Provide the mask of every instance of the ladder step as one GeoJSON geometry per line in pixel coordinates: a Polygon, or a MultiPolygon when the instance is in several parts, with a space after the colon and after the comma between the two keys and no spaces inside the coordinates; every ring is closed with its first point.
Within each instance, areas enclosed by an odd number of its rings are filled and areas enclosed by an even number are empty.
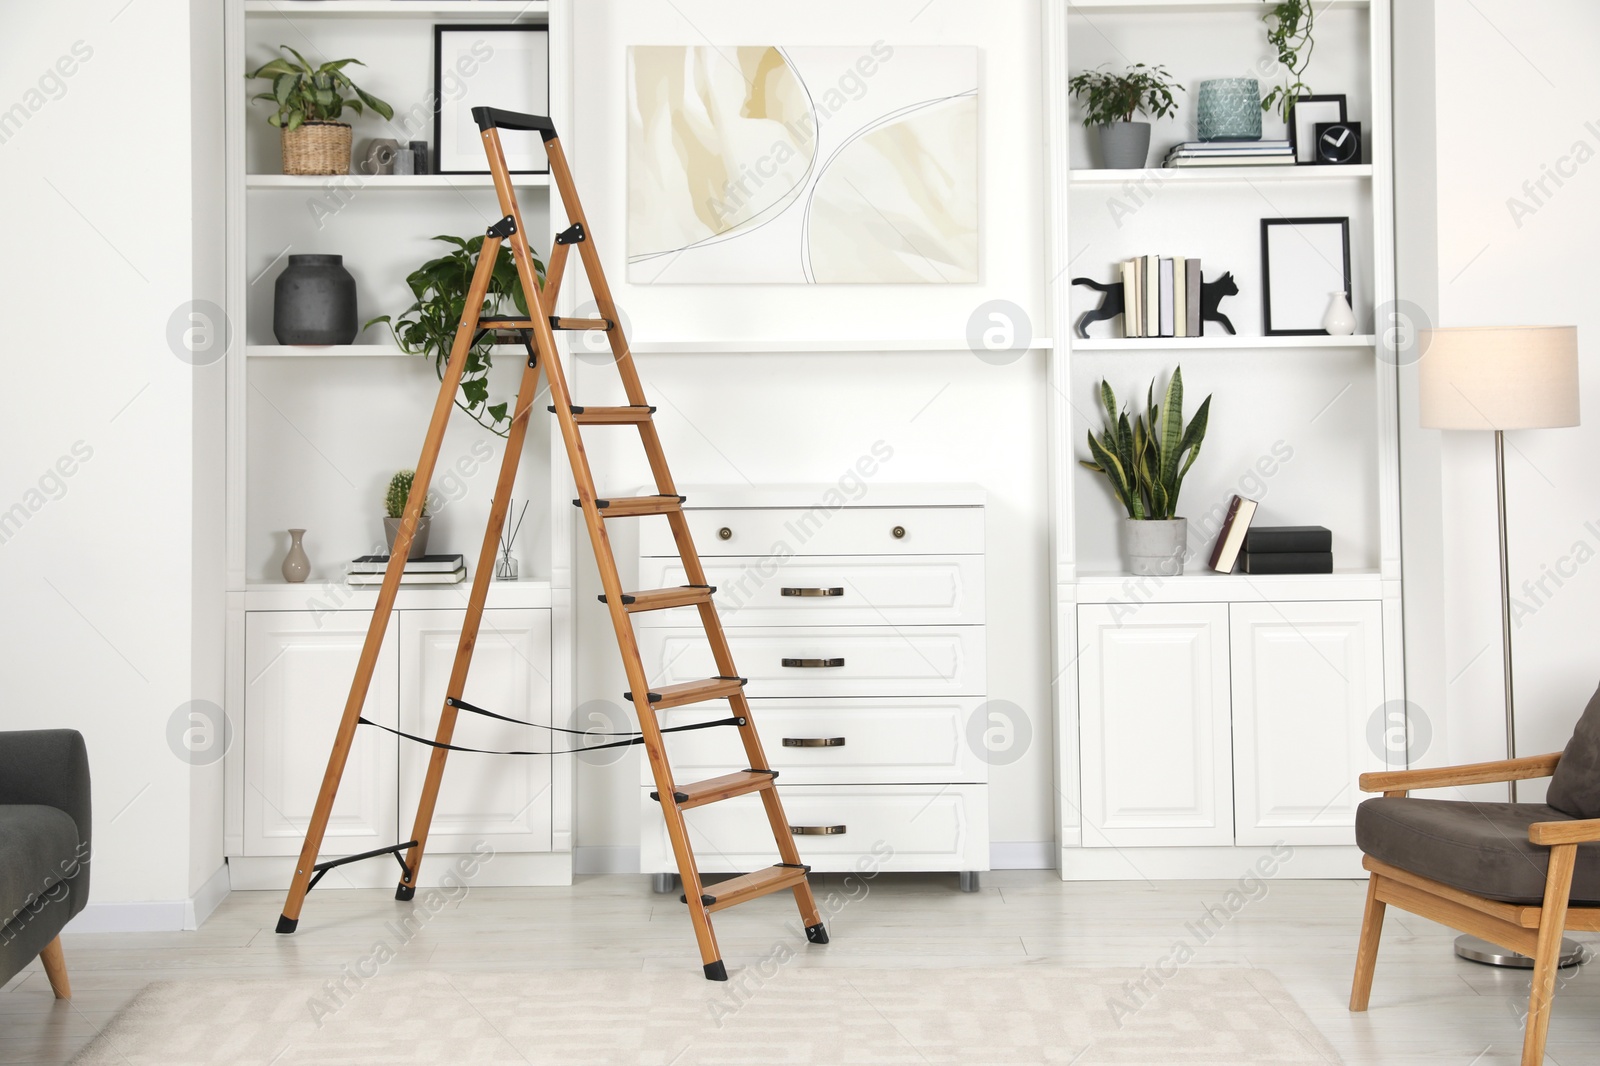
{"type": "MultiPolygon", "coordinates": [[[[621,598],[625,611],[629,614],[709,603],[716,587],[708,586],[688,586],[624,593],[621,598]]],[[[608,602],[606,595],[602,594],[597,597],[602,604],[608,602]]]]}
{"type": "Polygon", "coordinates": [[[810,866],[775,865],[769,868],[738,876],[703,888],[701,900],[708,912],[715,912],[769,894],[794,887],[805,882],[810,866]]]}
{"type": "MultiPolygon", "coordinates": [[[[652,406],[628,406],[614,407],[572,406],[570,410],[577,424],[608,425],[648,423],[658,408],[652,406]]],[[[555,406],[549,406],[548,410],[552,413],[557,412],[555,406]]]]}
{"type": "Polygon", "coordinates": [[[613,327],[610,320],[602,318],[588,318],[552,317],[550,321],[553,329],[557,330],[580,331],[608,331],[613,327]]]}
{"type": "MultiPolygon", "coordinates": [[[[657,710],[727,698],[737,694],[746,682],[744,678],[718,678],[660,686],[649,691],[649,706],[657,710]]],[[[625,693],[625,698],[631,701],[633,697],[632,693],[625,693]]]]}
{"type": "MultiPolygon", "coordinates": [[[[772,787],[778,775],[777,771],[745,770],[702,781],[675,786],[674,798],[679,808],[684,810],[749,794],[772,787]]],[[[651,798],[659,801],[660,793],[652,791],[651,798]]]]}
{"type": "MultiPolygon", "coordinates": [[[[602,517],[621,517],[670,514],[679,512],[685,496],[671,496],[653,495],[640,497],[604,499],[596,499],[596,505],[602,517]]],[[[574,506],[581,506],[581,500],[573,500],[574,506]]]]}

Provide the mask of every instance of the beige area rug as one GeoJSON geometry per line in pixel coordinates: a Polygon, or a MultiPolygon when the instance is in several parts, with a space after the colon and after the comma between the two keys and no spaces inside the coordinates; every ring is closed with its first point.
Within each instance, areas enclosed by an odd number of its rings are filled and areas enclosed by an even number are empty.
{"type": "Polygon", "coordinates": [[[750,1064],[1029,1063],[1094,1064],[1331,1064],[1341,1060],[1274,977],[1262,970],[1192,968],[1146,993],[1128,990],[1138,971],[1028,965],[1013,968],[891,971],[773,965],[767,972],[745,967],[725,984],[706,982],[695,973],[567,971],[544,974],[453,974],[423,972],[384,974],[336,997],[314,980],[223,980],[153,984],[130,1003],[75,1062],[159,1066],[206,1063],[294,1066],[301,1064],[486,1063],[746,1066],[750,1064]]]}

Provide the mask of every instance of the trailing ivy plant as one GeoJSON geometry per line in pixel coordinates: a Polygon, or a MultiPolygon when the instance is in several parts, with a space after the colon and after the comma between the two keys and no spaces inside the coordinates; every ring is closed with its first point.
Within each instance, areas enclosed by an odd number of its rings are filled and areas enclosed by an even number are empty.
{"type": "Polygon", "coordinates": [[[1173,76],[1162,66],[1139,63],[1129,67],[1125,73],[1117,74],[1101,69],[1082,72],[1072,77],[1068,82],[1069,94],[1082,100],[1085,108],[1084,125],[1099,126],[1131,121],[1138,112],[1160,119],[1179,109],[1172,91],[1184,91],[1184,87],[1173,80],[1173,76]]]}
{"type": "MultiPolygon", "coordinates": [[[[407,283],[416,301],[398,316],[383,315],[369,320],[363,328],[379,323],[388,325],[400,348],[407,353],[432,357],[438,377],[443,380],[458,325],[462,317],[484,237],[480,235],[468,239],[441,234],[433,239],[455,246],[453,251],[427,262],[407,276],[407,283]]],[[[491,365],[491,337],[485,337],[469,349],[455,404],[486,429],[505,437],[510,427],[510,400],[490,404],[488,378],[491,365]]],[[[507,312],[508,302],[523,317],[529,313],[509,245],[502,243],[481,313],[484,317],[507,312]]],[[[534,256],[534,268],[542,285],[544,277],[544,264],[534,256]]]]}
{"type": "Polygon", "coordinates": [[[1301,79],[1309,64],[1314,47],[1314,10],[1312,0],[1264,0],[1272,6],[1262,17],[1267,26],[1267,40],[1276,51],[1278,62],[1283,69],[1284,84],[1274,87],[1262,100],[1262,111],[1270,111],[1276,106],[1285,124],[1292,121],[1292,112],[1299,95],[1310,95],[1313,90],[1301,79]]]}
{"type": "Polygon", "coordinates": [[[293,54],[294,62],[282,56],[269,61],[248,75],[248,79],[265,78],[272,80],[272,90],[258,94],[251,99],[272,101],[278,109],[267,118],[272,126],[293,131],[305,122],[337,122],[345,108],[361,115],[365,106],[389,121],[394,116],[390,105],[356,86],[343,69],[349,65],[365,65],[353,58],[335,60],[314,68],[298,51],[287,45],[280,45],[280,50],[293,54]]]}
{"type": "Polygon", "coordinates": [[[1100,396],[1108,427],[1098,437],[1090,430],[1087,443],[1093,460],[1080,460],[1080,465],[1106,475],[1116,497],[1133,520],[1170,520],[1176,517],[1178,499],[1183,480],[1199,455],[1208,424],[1210,395],[1203,402],[1188,425],[1183,424],[1183,386],[1180,367],[1174,370],[1161,405],[1154,402],[1154,381],[1147,392],[1147,413],[1130,416],[1127,408],[1120,409],[1110,383],[1101,381],[1100,396]]]}

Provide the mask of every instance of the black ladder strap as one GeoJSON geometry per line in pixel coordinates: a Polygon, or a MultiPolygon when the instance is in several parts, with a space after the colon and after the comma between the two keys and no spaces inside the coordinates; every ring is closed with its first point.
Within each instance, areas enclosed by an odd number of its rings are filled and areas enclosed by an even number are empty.
{"type": "MultiPolygon", "coordinates": [[[[575,754],[612,748],[639,745],[645,741],[642,735],[626,740],[576,748],[551,751],[500,750],[480,749],[445,743],[404,732],[360,716],[357,723],[375,727],[399,737],[434,748],[460,752],[499,755],[530,756],[550,756],[564,754],[575,754]]],[[[733,725],[742,727],[748,722],[743,716],[661,729],[661,734],[733,725]]]]}

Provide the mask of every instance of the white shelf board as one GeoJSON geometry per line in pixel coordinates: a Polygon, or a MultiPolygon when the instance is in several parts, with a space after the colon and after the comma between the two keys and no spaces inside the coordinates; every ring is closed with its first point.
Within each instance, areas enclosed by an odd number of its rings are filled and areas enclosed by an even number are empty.
{"type": "Polygon", "coordinates": [[[1375,348],[1377,339],[1374,335],[1359,335],[1338,337],[1321,335],[1305,336],[1206,336],[1194,338],[1131,338],[1111,337],[1071,338],[1072,351],[1112,351],[1212,349],[1277,349],[1290,350],[1306,348],[1375,348]]]}
{"type": "Polygon", "coordinates": [[[1126,183],[1164,185],[1276,182],[1314,182],[1336,180],[1371,179],[1372,165],[1302,165],[1121,169],[1073,169],[1068,177],[1072,185],[1089,185],[1108,184],[1121,186],[1126,183]]]}
{"type": "MultiPolygon", "coordinates": [[[[383,190],[433,188],[484,188],[493,186],[492,175],[486,174],[442,174],[370,176],[353,174],[308,176],[276,174],[250,174],[246,176],[246,187],[252,189],[277,189],[320,190],[330,181],[339,182],[344,187],[363,190],[383,190]],[[356,179],[347,185],[340,179],[356,179]]],[[[551,179],[548,174],[512,175],[513,185],[518,188],[549,188],[551,179]]]]}
{"type": "Polygon", "coordinates": [[[312,17],[331,18],[367,17],[486,20],[498,22],[521,19],[532,21],[548,20],[549,14],[548,0],[415,0],[245,0],[244,10],[247,16],[298,18],[312,17]]]}
{"type": "MultiPolygon", "coordinates": [[[[244,354],[250,358],[326,358],[379,357],[422,358],[405,352],[393,344],[381,344],[313,345],[245,345],[244,354]]],[[[525,351],[519,345],[492,345],[491,354],[515,353],[525,351]]]]}
{"type": "MultiPolygon", "coordinates": [[[[1085,15],[1123,12],[1138,13],[1218,12],[1259,12],[1263,9],[1260,0],[1068,0],[1068,13],[1085,15]]],[[[1319,14],[1328,8],[1368,8],[1371,0],[1323,0],[1319,4],[1319,14]]]]}
{"type": "MultiPolygon", "coordinates": [[[[375,608],[379,588],[375,586],[352,587],[345,583],[343,575],[325,577],[314,575],[304,583],[273,582],[247,585],[244,591],[244,609],[248,611],[286,611],[331,610],[369,611],[375,608]]],[[[397,595],[395,609],[465,609],[472,585],[470,575],[467,581],[449,586],[402,586],[397,595]]],[[[547,580],[526,580],[510,582],[490,582],[486,608],[548,608],[552,606],[552,586],[547,580]]]]}
{"type": "Polygon", "coordinates": [[[1079,603],[1121,603],[1135,605],[1143,603],[1259,602],[1354,600],[1378,600],[1383,598],[1383,578],[1376,570],[1338,570],[1328,575],[1252,575],[1240,573],[1224,575],[1206,571],[1186,573],[1176,578],[1141,577],[1122,572],[1083,572],[1076,577],[1074,599],[1079,603]]]}
{"type": "MultiPolygon", "coordinates": [[[[776,339],[653,341],[630,340],[630,350],[636,354],[794,353],[917,352],[961,352],[971,350],[967,339],[900,339],[886,338],[824,339],[776,339]]],[[[1028,350],[1049,350],[1053,345],[1051,338],[1035,338],[1028,344],[1028,350]]]]}

